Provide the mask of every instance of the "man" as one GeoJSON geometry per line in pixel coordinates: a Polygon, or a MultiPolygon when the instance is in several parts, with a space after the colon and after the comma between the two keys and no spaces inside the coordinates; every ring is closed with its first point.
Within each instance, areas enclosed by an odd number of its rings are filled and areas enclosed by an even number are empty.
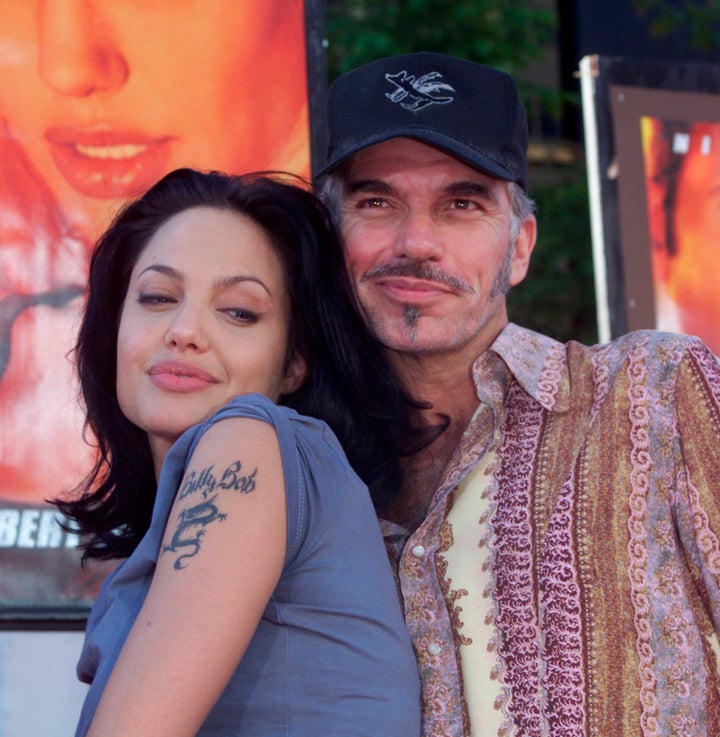
{"type": "Polygon", "coordinates": [[[720,619],[720,367],[699,340],[648,332],[626,336],[607,346],[566,345],[508,323],[505,293],[525,277],[536,236],[536,220],[527,193],[527,120],[511,77],[490,68],[437,54],[419,53],[375,61],[338,79],[329,93],[329,156],[318,183],[341,227],[348,267],[366,319],[414,396],[429,403],[420,420],[447,429],[427,448],[407,460],[403,491],[382,522],[402,591],[406,620],[414,640],[423,684],[424,735],[591,735],[599,737],[720,734],[720,675],[716,656],[720,619]]]}

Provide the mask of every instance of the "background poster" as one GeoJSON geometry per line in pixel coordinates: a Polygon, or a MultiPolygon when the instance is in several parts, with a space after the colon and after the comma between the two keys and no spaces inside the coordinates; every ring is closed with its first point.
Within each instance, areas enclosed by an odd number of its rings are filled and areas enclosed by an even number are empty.
{"type": "Polygon", "coordinates": [[[129,0],[103,0],[91,3],[0,0],[0,253],[0,618],[11,621],[83,619],[108,566],[78,567],[77,537],[62,531],[45,501],[76,485],[94,458],[91,444],[84,443],[71,352],[82,304],[88,259],[94,241],[123,202],[142,191],[168,171],[181,166],[237,172],[280,169],[308,176],[311,168],[311,116],[321,85],[320,3],[313,0],[168,0],[146,3],[129,0]]]}
{"type": "MultiPolygon", "coordinates": [[[[716,355],[720,355],[720,300],[718,296],[720,276],[720,122],[689,118],[683,105],[664,112],[664,117],[645,115],[641,117],[641,132],[656,326],[662,330],[687,333],[700,336],[716,355]]],[[[720,117],[720,100],[713,102],[705,114],[720,117]]]]}
{"type": "Polygon", "coordinates": [[[716,354],[720,354],[720,304],[716,296],[720,275],[720,262],[715,254],[720,226],[720,66],[707,64],[673,64],[587,57],[581,61],[581,71],[598,307],[599,332],[603,341],[634,329],[655,328],[700,336],[716,354]]]}

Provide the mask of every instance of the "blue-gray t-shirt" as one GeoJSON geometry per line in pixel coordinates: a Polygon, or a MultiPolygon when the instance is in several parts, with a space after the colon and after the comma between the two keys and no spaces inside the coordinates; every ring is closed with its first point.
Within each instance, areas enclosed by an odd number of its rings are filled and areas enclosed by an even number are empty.
{"type": "MultiPolygon", "coordinates": [[[[278,434],[286,487],[287,519],[287,549],[282,575],[249,646],[225,690],[197,734],[218,737],[319,737],[417,737],[420,732],[420,685],[411,643],[403,622],[398,596],[367,487],[353,472],[334,434],[324,423],[276,405],[260,394],[236,398],[205,422],[188,430],[170,449],[161,472],[151,526],[133,554],[106,579],[88,621],[84,646],[78,666],[79,679],[91,683],[75,736],[86,735],[104,687],[149,588],[171,506],[191,456],[201,436],[214,423],[229,417],[251,417],[271,423],[278,434]]],[[[182,642],[168,642],[168,648],[182,647],[182,642]]],[[[157,687],[172,688],[172,682],[157,687]]]]}

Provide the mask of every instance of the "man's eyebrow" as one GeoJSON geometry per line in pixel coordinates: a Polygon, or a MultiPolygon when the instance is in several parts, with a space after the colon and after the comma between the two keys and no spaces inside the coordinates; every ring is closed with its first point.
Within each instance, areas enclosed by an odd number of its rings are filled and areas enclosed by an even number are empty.
{"type": "Polygon", "coordinates": [[[483,183],[472,181],[453,182],[444,189],[444,193],[449,196],[459,197],[468,196],[472,196],[479,197],[494,204],[499,202],[498,196],[494,189],[483,183]]]}
{"type": "MultiPolygon", "coordinates": [[[[478,197],[493,204],[498,204],[499,200],[496,191],[485,183],[467,180],[452,183],[443,188],[442,195],[454,197],[478,197]]],[[[348,182],[346,186],[346,195],[352,195],[360,193],[389,195],[394,191],[390,184],[380,179],[362,179],[348,182]]]]}
{"type": "Polygon", "coordinates": [[[348,182],[346,186],[346,194],[350,195],[360,193],[391,194],[393,190],[391,186],[385,181],[378,179],[362,179],[348,182]]]}

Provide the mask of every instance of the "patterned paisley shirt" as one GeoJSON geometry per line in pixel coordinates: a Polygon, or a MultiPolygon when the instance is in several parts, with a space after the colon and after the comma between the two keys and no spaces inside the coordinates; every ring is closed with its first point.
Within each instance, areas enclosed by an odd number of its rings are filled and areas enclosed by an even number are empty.
{"type": "Polygon", "coordinates": [[[635,332],[607,345],[563,344],[510,324],[472,367],[479,405],[436,492],[425,521],[410,537],[398,526],[383,522],[386,541],[395,563],[423,683],[424,737],[541,737],[696,737],[720,734],[720,539],[720,364],[698,339],[652,332],[635,332]]]}

